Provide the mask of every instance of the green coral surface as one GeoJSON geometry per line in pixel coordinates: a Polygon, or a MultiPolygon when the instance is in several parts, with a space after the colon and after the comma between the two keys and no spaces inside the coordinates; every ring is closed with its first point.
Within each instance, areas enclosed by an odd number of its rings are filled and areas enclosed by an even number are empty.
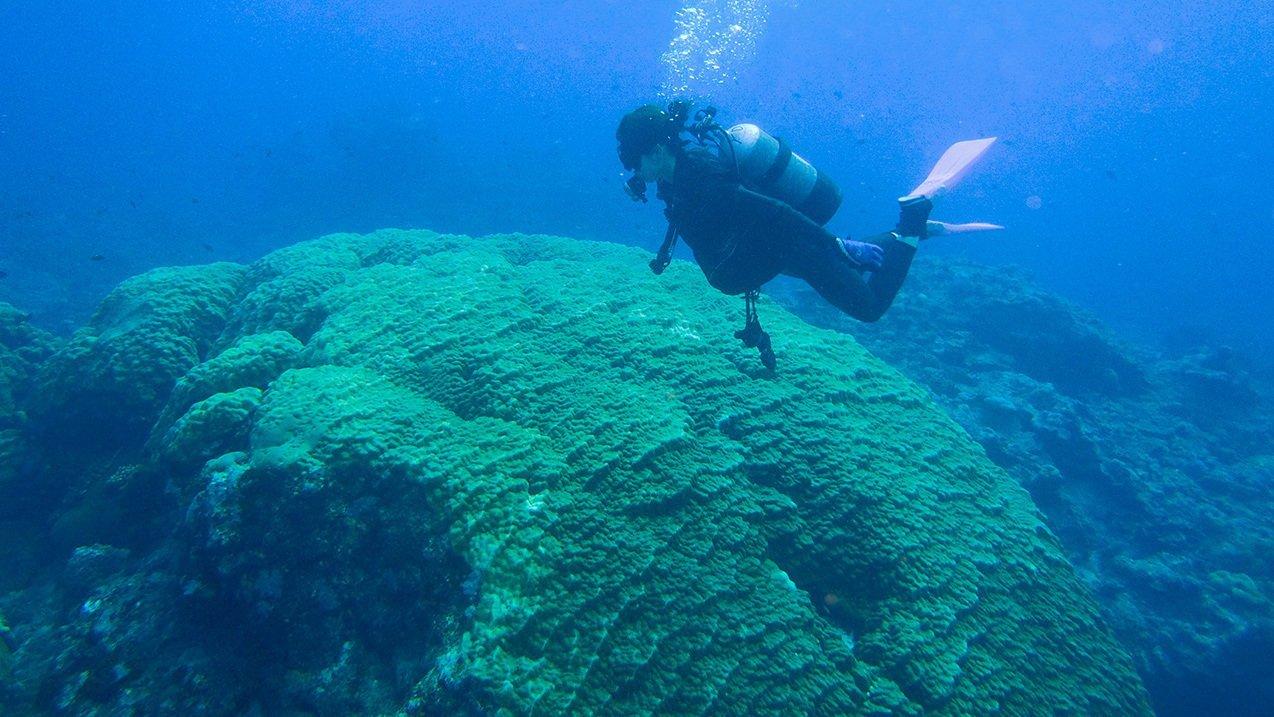
{"type": "MultiPolygon", "coordinates": [[[[180,558],[163,569],[177,601],[233,616],[276,648],[249,688],[206,658],[198,692],[222,681],[227,691],[208,714],[248,708],[502,714],[1146,714],[1142,685],[1027,495],[914,385],[845,336],[808,326],[764,300],[760,309],[779,351],[779,372],[770,373],[730,335],[743,316],[741,302],[712,292],[692,265],[675,264],[660,278],[643,271],[648,257],[633,248],[537,236],[473,237],[387,230],[364,236],[334,235],[278,251],[246,269],[224,265],[152,272],[124,283],[88,328],[50,362],[42,413],[84,431],[89,418],[140,425],[151,440],[138,468],[111,479],[134,482],[161,468],[180,558]],[[70,385],[92,381],[91,392],[70,397],[70,385]]],[[[131,689],[79,677],[95,689],[60,696],[59,706],[88,714],[91,703],[137,706],[139,684],[172,676],[131,656],[131,689]]],[[[97,615],[130,590],[118,575],[98,593],[97,615]]],[[[136,653],[98,645],[92,672],[136,653]]],[[[171,706],[191,697],[170,683],[153,691],[171,706]]],[[[28,680],[69,680],[51,667],[28,670],[28,680]]],[[[74,652],[82,628],[65,630],[58,650],[74,652]]],[[[197,641],[198,631],[164,629],[167,641],[197,641]]],[[[177,609],[155,620],[191,620],[177,609]]]]}

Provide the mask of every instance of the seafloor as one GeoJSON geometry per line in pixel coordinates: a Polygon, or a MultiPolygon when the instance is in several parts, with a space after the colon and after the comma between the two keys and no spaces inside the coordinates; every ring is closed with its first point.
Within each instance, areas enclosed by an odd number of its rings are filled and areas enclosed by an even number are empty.
{"type": "MultiPolygon", "coordinates": [[[[43,334],[11,306],[0,311],[0,573],[0,705],[17,714],[922,714],[1141,714],[1169,699],[1262,699],[1271,647],[1270,421],[1261,389],[1222,354],[1159,359],[1120,348],[1090,319],[1019,278],[961,265],[923,265],[887,323],[853,328],[864,345],[761,302],[781,363],[773,374],[733,338],[742,302],[713,293],[690,264],[651,277],[644,252],[612,245],[516,234],[481,238],[388,230],[365,236],[335,235],[277,251],[254,263],[158,269],[122,283],[70,341],[43,334]],[[877,355],[928,385],[912,383],[877,355]]],[[[809,320],[848,330],[800,291],[780,297],[809,320]]]]}

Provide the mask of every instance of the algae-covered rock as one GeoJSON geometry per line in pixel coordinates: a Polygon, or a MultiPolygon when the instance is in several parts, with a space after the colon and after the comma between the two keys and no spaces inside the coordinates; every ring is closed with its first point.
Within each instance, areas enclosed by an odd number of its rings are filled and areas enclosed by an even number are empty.
{"type": "MultiPolygon", "coordinates": [[[[333,236],[275,253],[245,271],[217,267],[183,270],[186,283],[154,282],[167,305],[216,307],[198,332],[138,331],[119,311],[106,311],[59,361],[83,375],[118,358],[122,335],[131,351],[161,358],[157,377],[137,378],[148,391],[101,418],[145,423],[156,456],[181,456],[171,480],[184,487],[170,510],[177,531],[161,547],[184,556],[156,580],[172,604],[148,597],[152,663],[133,659],[126,680],[99,679],[71,695],[73,711],[159,708],[143,687],[186,709],[200,692],[174,696],[170,662],[187,649],[199,657],[200,684],[234,689],[227,664],[251,671],[253,682],[207,703],[208,714],[227,710],[508,714],[806,714],[1147,713],[1140,682],[1026,494],[915,386],[845,337],[809,327],[763,302],[766,325],[776,338],[781,371],[771,375],[730,335],[742,306],[705,286],[694,267],[675,264],[659,279],[642,270],[649,257],[629,248],[518,234],[480,238],[388,231],[363,237],[333,236]],[[201,640],[196,614],[238,626],[242,636],[201,640]],[[173,353],[174,337],[194,333],[218,349],[173,353]]],[[[109,579],[101,605],[119,605],[142,573],[109,579]]],[[[140,653],[128,630],[115,629],[114,656],[140,653]]],[[[60,633],[62,654],[76,654],[75,628],[60,633]]]]}
{"type": "Polygon", "coordinates": [[[32,396],[33,380],[40,365],[58,348],[59,342],[53,336],[31,324],[29,316],[9,304],[0,302],[0,521],[23,514],[33,502],[38,502],[43,492],[37,484],[39,471],[31,457],[25,430],[27,423],[26,407],[32,396]]]}
{"type": "Polygon", "coordinates": [[[108,545],[95,544],[76,547],[69,558],[61,581],[69,592],[79,597],[84,593],[101,584],[121,571],[128,558],[128,550],[108,545]]]}
{"type": "Polygon", "coordinates": [[[799,314],[814,322],[848,332],[875,353],[929,388],[937,401],[983,445],[989,456],[1029,490],[1083,578],[1099,599],[1111,627],[1129,649],[1161,715],[1192,715],[1208,712],[1263,715],[1274,702],[1274,683],[1263,677],[1274,671],[1274,549],[1274,481],[1269,454],[1274,453],[1274,395],[1234,350],[1196,347],[1184,355],[1166,356],[1149,347],[1131,347],[1116,340],[1088,313],[1032,284],[1020,271],[920,258],[888,320],[869,325],[845,318],[806,288],[780,293],[799,314]]]}
{"type": "Polygon", "coordinates": [[[140,445],[165,403],[176,381],[205,357],[225,325],[244,273],[243,267],[223,262],[207,266],[157,269],[125,281],[104,300],[87,327],[78,331],[71,341],[43,365],[39,378],[39,395],[32,406],[41,430],[70,444],[125,446],[140,445]]]}
{"type": "Polygon", "coordinates": [[[1145,372],[1134,353],[1109,332],[1095,316],[1032,283],[1022,270],[1011,267],[982,267],[958,261],[925,261],[922,257],[913,267],[904,294],[890,312],[888,321],[855,326],[824,303],[811,300],[808,312],[804,307],[797,311],[806,316],[820,315],[818,323],[845,327],[872,346],[889,346],[885,353],[893,355],[912,343],[919,343],[927,349],[922,354],[933,373],[985,370],[987,361],[1044,382],[1052,383],[1068,393],[1094,394],[1105,397],[1135,395],[1147,389],[1145,372]]]}
{"type": "Polygon", "coordinates": [[[192,614],[184,621],[173,617],[182,613],[187,599],[180,577],[156,565],[145,571],[108,574],[84,596],[79,593],[89,586],[75,585],[71,609],[49,614],[56,622],[18,626],[17,649],[13,656],[13,691],[39,684],[41,692],[33,701],[35,709],[23,709],[16,697],[9,700],[15,714],[142,714],[233,715],[245,713],[245,695],[252,689],[253,675],[241,669],[244,659],[231,651],[244,648],[242,638],[237,639],[238,625],[218,623],[216,613],[192,614]]]}
{"type": "Polygon", "coordinates": [[[194,404],[217,394],[249,387],[264,389],[268,383],[284,371],[297,365],[303,345],[288,332],[274,331],[263,334],[251,334],[238,339],[234,344],[185,373],[176,384],[168,398],[167,404],[155,425],[155,433],[163,433],[194,404]]]}
{"type": "Polygon", "coordinates": [[[209,459],[246,447],[253,412],[260,403],[262,393],[260,389],[250,386],[228,392],[218,393],[196,403],[167,429],[162,438],[162,459],[187,469],[196,469],[209,459]]]}
{"type": "Polygon", "coordinates": [[[348,274],[360,266],[361,260],[350,245],[337,235],[316,240],[314,245],[295,245],[275,251],[251,265],[247,272],[248,291],[239,301],[226,332],[227,341],[252,334],[285,331],[303,339],[307,338],[322,318],[313,311],[312,302],[329,289],[343,282],[348,274]]]}
{"type": "Polygon", "coordinates": [[[47,359],[57,347],[58,343],[54,337],[30,323],[29,316],[11,305],[0,301],[0,430],[8,430],[20,426],[23,421],[22,406],[29,396],[31,379],[40,363],[47,359]]]}

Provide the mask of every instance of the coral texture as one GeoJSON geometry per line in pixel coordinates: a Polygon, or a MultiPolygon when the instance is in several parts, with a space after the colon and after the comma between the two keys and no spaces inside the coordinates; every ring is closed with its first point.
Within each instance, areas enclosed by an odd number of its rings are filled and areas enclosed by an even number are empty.
{"type": "Polygon", "coordinates": [[[708,288],[691,266],[675,265],[657,280],[642,270],[648,257],[631,248],[515,234],[480,238],[387,230],[366,236],[336,235],[276,252],[246,269],[225,265],[153,272],[122,285],[88,329],[46,364],[45,425],[80,426],[90,417],[130,428],[101,438],[104,450],[150,442],[134,464],[85,480],[102,488],[69,490],[61,510],[114,495],[149,496],[159,531],[79,529],[63,580],[43,609],[31,593],[1,601],[18,637],[16,699],[84,714],[132,710],[214,714],[249,711],[553,714],[949,714],[1004,713],[1143,714],[1149,711],[1141,683],[1028,496],[913,384],[844,336],[810,327],[763,301],[768,329],[782,337],[780,372],[771,375],[729,335],[742,307],[708,288]],[[100,387],[71,396],[70,382],[91,380],[100,387]],[[76,599],[70,620],[48,605],[76,599]]]}
{"type": "Polygon", "coordinates": [[[1021,272],[954,261],[932,262],[917,261],[907,287],[885,322],[868,326],[844,319],[809,291],[782,292],[783,301],[812,322],[851,333],[871,350],[931,390],[934,398],[984,446],[989,456],[1028,489],[1065,546],[1071,560],[1098,597],[1115,632],[1130,649],[1161,715],[1192,715],[1216,710],[1236,714],[1263,714],[1274,701],[1274,684],[1266,677],[1274,668],[1274,524],[1274,419],[1270,391],[1244,369],[1232,351],[1196,349],[1178,357],[1121,344],[1090,315],[1036,286],[1021,272]]]}
{"type": "Polygon", "coordinates": [[[53,354],[60,344],[53,336],[31,324],[28,316],[9,304],[0,302],[0,519],[23,514],[38,497],[37,470],[30,462],[27,441],[28,418],[25,408],[31,400],[33,380],[41,364],[53,354]]]}

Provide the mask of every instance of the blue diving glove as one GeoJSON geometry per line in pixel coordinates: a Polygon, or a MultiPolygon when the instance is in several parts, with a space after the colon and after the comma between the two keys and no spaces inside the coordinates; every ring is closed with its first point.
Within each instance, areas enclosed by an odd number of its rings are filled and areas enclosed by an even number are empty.
{"type": "Polygon", "coordinates": [[[860,269],[874,271],[879,269],[883,263],[884,251],[879,245],[847,239],[840,240],[846,254],[860,269]]]}

